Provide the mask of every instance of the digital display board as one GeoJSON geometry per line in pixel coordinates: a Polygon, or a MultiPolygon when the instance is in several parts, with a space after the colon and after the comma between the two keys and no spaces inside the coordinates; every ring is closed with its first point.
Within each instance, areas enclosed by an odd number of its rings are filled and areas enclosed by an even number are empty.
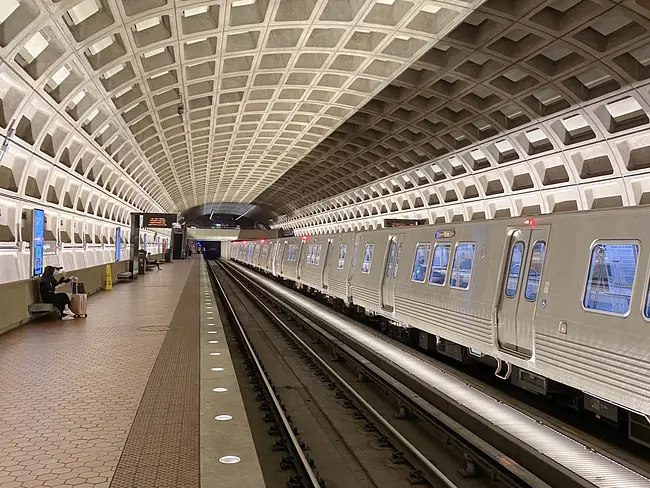
{"type": "Polygon", "coordinates": [[[143,216],[143,222],[142,227],[149,228],[172,228],[173,224],[177,223],[177,214],[152,214],[144,213],[143,216]]]}
{"type": "Polygon", "coordinates": [[[395,227],[406,227],[422,225],[428,225],[429,223],[428,219],[384,219],[384,228],[395,227]]]}
{"type": "Polygon", "coordinates": [[[120,261],[121,257],[121,228],[117,226],[116,231],[116,248],[115,246],[116,261],[120,261]]]}
{"type": "Polygon", "coordinates": [[[439,231],[436,231],[436,239],[450,239],[454,237],[455,235],[455,231],[453,230],[443,230],[439,231]]]}
{"type": "Polygon", "coordinates": [[[43,271],[43,245],[44,241],[45,219],[44,209],[34,209],[32,222],[33,224],[32,243],[33,271],[33,278],[41,275],[43,271]]]}

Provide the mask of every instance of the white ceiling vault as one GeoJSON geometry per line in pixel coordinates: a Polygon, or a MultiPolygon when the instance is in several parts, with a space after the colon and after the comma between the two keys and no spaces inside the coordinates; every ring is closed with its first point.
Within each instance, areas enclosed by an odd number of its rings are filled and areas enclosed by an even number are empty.
{"type": "Polygon", "coordinates": [[[237,0],[206,1],[178,0],[0,0],[0,125],[4,133],[12,122],[18,123],[16,135],[47,158],[74,166],[88,148],[98,151],[137,184],[161,209],[181,211],[212,202],[251,202],[336,128],[446,35],[481,2],[476,0],[237,0]]]}
{"type": "Polygon", "coordinates": [[[650,204],[650,2],[643,0],[487,0],[443,39],[354,114],[253,202],[259,205],[271,205],[281,214],[274,226],[320,232],[380,226],[385,217],[427,218],[432,222],[449,222],[650,204]]]}

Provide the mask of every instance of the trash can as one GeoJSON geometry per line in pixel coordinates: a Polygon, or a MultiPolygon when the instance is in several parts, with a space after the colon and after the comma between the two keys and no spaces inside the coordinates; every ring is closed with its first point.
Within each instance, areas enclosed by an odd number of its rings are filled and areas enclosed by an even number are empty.
{"type": "Polygon", "coordinates": [[[143,275],[145,274],[146,266],[146,259],[144,256],[140,255],[138,261],[138,274],[143,275]]]}
{"type": "Polygon", "coordinates": [[[170,248],[165,251],[164,258],[166,263],[172,262],[172,249],[170,248]]]}

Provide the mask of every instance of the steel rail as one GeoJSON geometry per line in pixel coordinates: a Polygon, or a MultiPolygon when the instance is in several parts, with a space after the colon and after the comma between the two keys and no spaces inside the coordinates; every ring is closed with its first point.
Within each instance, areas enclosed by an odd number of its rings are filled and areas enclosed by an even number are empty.
{"type": "Polygon", "coordinates": [[[310,462],[293,430],[292,425],[283,410],[282,406],[260,361],[259,360],[240,320],[220,281],[217,276],[213,266],[209,264],[208,266],[212,273],[213,279],[226,306],[228,314],[231,316],[254,363],[263,382],[269,396],[273,403],[296,453],[300,460],[301,465],[313,488],[325,488],[311,466],[310,462]]]}
{"type": "Polygon", "coordinates": [[[452,481],[397,430],[348,383],[334,370],[306,343],[272,310],[252,292],[229,270],[219,261],[218,265],[274,320],[311,358],[337,385],[375,424],[379,430],[391,440],[395,447],[402,451],[416,469],[420,469],[425,477],[430,483],[439,482],[439,485],[448,488],[457,488],[456,484],[452,481]]]}

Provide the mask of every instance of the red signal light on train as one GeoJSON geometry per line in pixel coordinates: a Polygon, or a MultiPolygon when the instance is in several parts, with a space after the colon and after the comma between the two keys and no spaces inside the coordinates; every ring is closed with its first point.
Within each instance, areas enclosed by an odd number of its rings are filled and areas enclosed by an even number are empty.
{"type": "Polygon", "coordinates": [[[533,218],[528,218],[524,220],[524,224],[532,227],[536,227],[536,220],[533,218]]]}
{"type": "Polygon", "coordinates": [[[303,236],[300,238],[304,241],[307,241],[308,237],[309,236],[303,236]]]}
{"type": "Polygon", "coordinates": [[[264,244],[265,243],[265,239],[261,239],[261,244],[264,244]]]}

